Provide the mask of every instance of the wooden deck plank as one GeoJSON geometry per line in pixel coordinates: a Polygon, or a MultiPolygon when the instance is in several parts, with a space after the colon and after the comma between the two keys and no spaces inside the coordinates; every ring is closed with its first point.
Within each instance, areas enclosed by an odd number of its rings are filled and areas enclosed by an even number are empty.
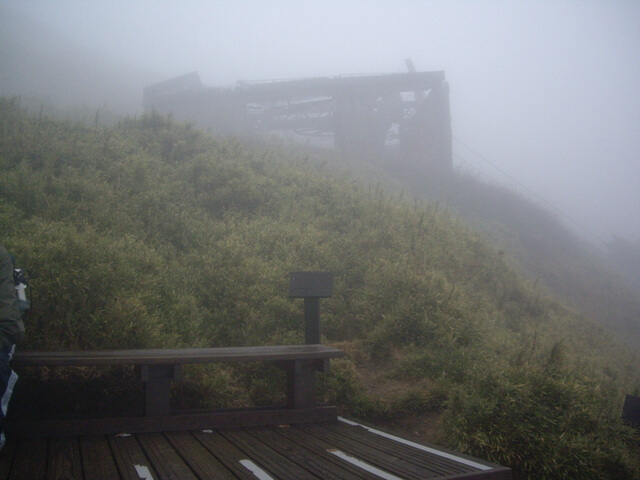
{"type": "MultiPolygon", "coordinates": [[[[271,430],[293,442],[306,448],[316,457],[324,459],[330,463],[336,464],[337,460],[335,456],[329,452],[334,445],[329,444],[318,438],[308,435],[300,435],[296,429],[291,427],[285,428],[273,427],[271,430]]],[[[348,463],[340,462],[337,466],[350,472],[355,475],[359,476],[366,480],[379,480],[379,477],[360,468],[354,466],[348,463]]]]}
{"type": "Polygon", "coordinates": [[[161,479],[166,480],[199,480],[193,472],[163,435],[159,433],[149,433],[137,435],[139,442],[161,479]]]}
{"type": "Polygon", "coordinates": [[[95,480],[111,480],[120,478],[107,438],[101,435],[99,436],[88,436],[80,437],[80,447],[85,478],[95,480]]]}
{"type": "Polygon", "coordinates": [[[146,478],[157,480],[202,480],[213,478],[224,480],[257,480],[252,470],[258,468],[275,480],[379,480],[385,478],[447,480],[507,480],[512,477],[509,469],[467,457],[468,462],[456,467],[467,471],[448,473],[441,468],[465,457],[413,443],[358,424],[334,421],[308,425],[268,426],[121,435],[94,435],[81,437],[19,438],[10,440],[0,455],[0,480],[63,480],[140,480],[146,478]],[[441,452],[443,456],[435,455],[429,452],[441,452]]]}
{"type": "Polygon", "coordinates": [[[54,437],[49,440],[48,461],[47,474],[46,476],[47,480],[84,480],[79,444],[77,437],[54,437]]]}
{"type": "Polygon", "coordinates": [[[8,479],[13,480],[23,480],[27,479],[34,480],[46,480],[48,440],[41,438],[28,438],[19,440],[18,445],[15,451],[15,456],[11,470],[8,479]]]}
{"type": "Polygon", "coordinates": [[[152,417],[134,417],[90,418],[35,421],[31,420],[16,420],[7,425],[8,434],[12,436],[41,436],[48,437],[62,435],[116,434],[121,432],[136,433],[152,433],[174,431],[195,430],[205,428],[237,427],[312,422],[322,422],[337,419],[337,408],[333,406],[318,406],[313,408],[300,409],[280,408],[256,409],[246,410],[242,409],[223,411],[216,411],[198,414],[180,414],[152,417]]]}
{"type": "Polygon", "coordinates": [[[336,435],[352,435],[385,451],[391,451],[411,461],[428,469],[432,468],[437,469],[444,467],[447,474],[444,478],[471,478],[479,480],[484,478],[511,479],[511,473],[510,469],[440,447],[430,446],[428,444],[416,443],[382,431],[341,418],[339,422],[325,422],[323,425],[330,429],[336,429],[336,435]]]}
{"type": "Polygon", "coordinates": [[[150,461],[144,453],[136,438],[130,435],[111,435],[107,437],[114,456],[115,462],[118,468],[120,476],[123,480],[141,480],[140,470],[147,469],[154,479],[159,479],[150,461]]]}
{"type": "Polygon", "coordinates": [[[405,444],[397,442],[387,438],[378,436],[373,436],[362,427],[342,424],[324,424],[325,427],[339,436],[352,439],[374,448],[380,449],[391,454],[401,457],[431,472],[442,476],[473,472],[479,470],[462,463],[456,462],[432,453],[417,450],[405,444]]]}
{"type": "Polygon", "coordinates": [[[206,479],[214,478],[220,480],[235,480],[237,477],[231,473],[228,469],[197,440],[188,432],[173,432],[166,435],[167,439],[196,474],[199,478],[206,479]]]}
{"type": "Polygon", "coordinates": [[[287,426],[267,428],[249,428],[245,430],[269,445],[282,455],[325,480],[379,480],[379,477],[357,468],[349,464],[342,466],[335,463],[335,458],[319,445],[311,445],[300,437],[296,438],[286,434],[292,430],[287,426]]]}
{"type": "Polygon", "coordinates": [[[279,480],[322,480],[321,478],[314,475],[309,472],[269,447],[255,437],[246,432],[241,429],[224,429],[219,433],[245,453],[247,457],[251,459],[262,468],[279,480]]]}
{"type": "Polygon", "coordinates": [[[192,432],[193,436],[222,463],[230,471],[240,480],[256,480],[256,477],[239,462],[247,458],[246,454],[240,450],[223,437],[220,433],[214,430],[208,431],[196,431],[192,432]]]}
{"type": "Polygon", "coordinates": [[[341,451],[384,471],[408,480],[422,480],[426,478],[436,478],[441,475],[438,473],[421,468],[394,454],[376,448],[351,439],[339,436],[327,429],[325,424],[321,425],[314,425],[296,426],[296,428],[305,433],[310,434],[323,439],[328,443],[333,444],[334,449],[341,451]]]}

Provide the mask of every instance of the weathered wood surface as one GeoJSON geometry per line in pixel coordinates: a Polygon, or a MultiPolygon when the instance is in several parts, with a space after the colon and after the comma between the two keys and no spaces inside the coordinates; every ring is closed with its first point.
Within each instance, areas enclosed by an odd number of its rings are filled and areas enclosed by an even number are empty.
{"type": "Polygon", "coordinates": [[[280,480],[329,480],[334,479],[357,480],[439,479],[506,480],[512,478],[509,469],[434,447],[418,445],[348,421],[336,421],[307,425],[287,425],[243,428],[211,429],[157,433],[82,436],[76,437],[10,438],[0,457],[0,479],[59,480],[199,480],[212,478],[226,480],[254,480],[258,478],[280,480]]]}
{"type": "Polygon", "coordinates": [[[210,348],[162,349],[123,350],[75,351],[33,352],[16,352],[12,361],[12,366],[71,366],[126,365],[187,364],[229,362],[310,360],[340,357],[344,355],[343,350],[320,344],[310,345],[288,345],[210,348]]]}
{"type": "Polygon", "coordinates": [[[125,417],[37,420],[19,419],[13,420],[6,425],[6,429],[11,436],[45,437],[55,435],[72,435],[113,434],[125,431],[131,433],[143,433],[166,432],[207,428],[262,426],[294,423],[323,422],[337,419],[337,406],[318,406],[317,407],[293,409],[285,408],[235,409],[202,413],[147,417],[125,417]]]}

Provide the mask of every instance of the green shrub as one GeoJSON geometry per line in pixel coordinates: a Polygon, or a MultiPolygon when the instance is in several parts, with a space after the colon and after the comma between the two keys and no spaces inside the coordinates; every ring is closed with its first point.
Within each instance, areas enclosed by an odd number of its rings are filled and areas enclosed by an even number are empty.
{"type": "Polygon", "coordinates": [[[640,478],[640,456],[637,450],[637,433],[621,425],[620,420],[612,415],[610,407],[596,384],[564,371],[554,371],[540,367],[529,367],[515,370],[478,372],[472,381],[453,389],[447,406],[444,425],[449,442],[456,449],[512,467],[517,478],[554,479],[627,479],[640,478]]]}

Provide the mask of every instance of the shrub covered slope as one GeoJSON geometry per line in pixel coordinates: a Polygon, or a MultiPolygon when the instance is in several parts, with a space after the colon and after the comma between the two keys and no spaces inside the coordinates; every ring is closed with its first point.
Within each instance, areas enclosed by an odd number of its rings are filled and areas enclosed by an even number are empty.
{"type": "MultiPolygon", "coordinates": [[[[379,189],[331,174],[328,170],[283,151],[258,151],[231,140],[220,140],[156,115],[122,121],[111,128],[25,115],[15,100],[0,100],[0,240],[30,273],[32,310],[26,319],[28,335],[21,349],[131,348],[252,345],[302,342],[301,304],[286,298],[289,271],[329,270],[335,273],[335,296],[322,303],[322,333],[327,342],[348,350],[324,382],[323,394],[350,415],[392,426],[411,420],[417,432],[423,419],[439,417],[438,441],[459,450],[513,467],[518,478],[639,478],[638,435],[618,421],[624,394],[639,391],[638,361],[601,329],[537,289],[536,285],[509,266],[482,238],[435,204],[410,204],[379,189]]],[[[258,402],[276,398],[278,378],[250,370],[219,368],[212,371],[191,370],[186,384],[210,405],[229,406],[242,400],[258,402]]]]}

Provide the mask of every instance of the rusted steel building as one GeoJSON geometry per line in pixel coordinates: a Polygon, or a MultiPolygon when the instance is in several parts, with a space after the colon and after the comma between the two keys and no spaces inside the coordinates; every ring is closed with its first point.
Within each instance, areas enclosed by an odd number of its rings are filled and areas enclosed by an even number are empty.
{"type": "Polygon", "coordinates": [[[239,82],[233,87],[205,87],[195,72],[146,87],[143,103],[146,110],[171,115],[177,120],[191,121],[220,135],[244,136],[286,133],[312,144],[336,149],[342,155],[376,159],[384,156],[396,158],[404,163],[435,174],[447,175],[452,169],[452,141],[448,84],[443,71],[427,72],[411,72],[405,73],[312,78],[293,80],[257,82],[239,82]]]}

